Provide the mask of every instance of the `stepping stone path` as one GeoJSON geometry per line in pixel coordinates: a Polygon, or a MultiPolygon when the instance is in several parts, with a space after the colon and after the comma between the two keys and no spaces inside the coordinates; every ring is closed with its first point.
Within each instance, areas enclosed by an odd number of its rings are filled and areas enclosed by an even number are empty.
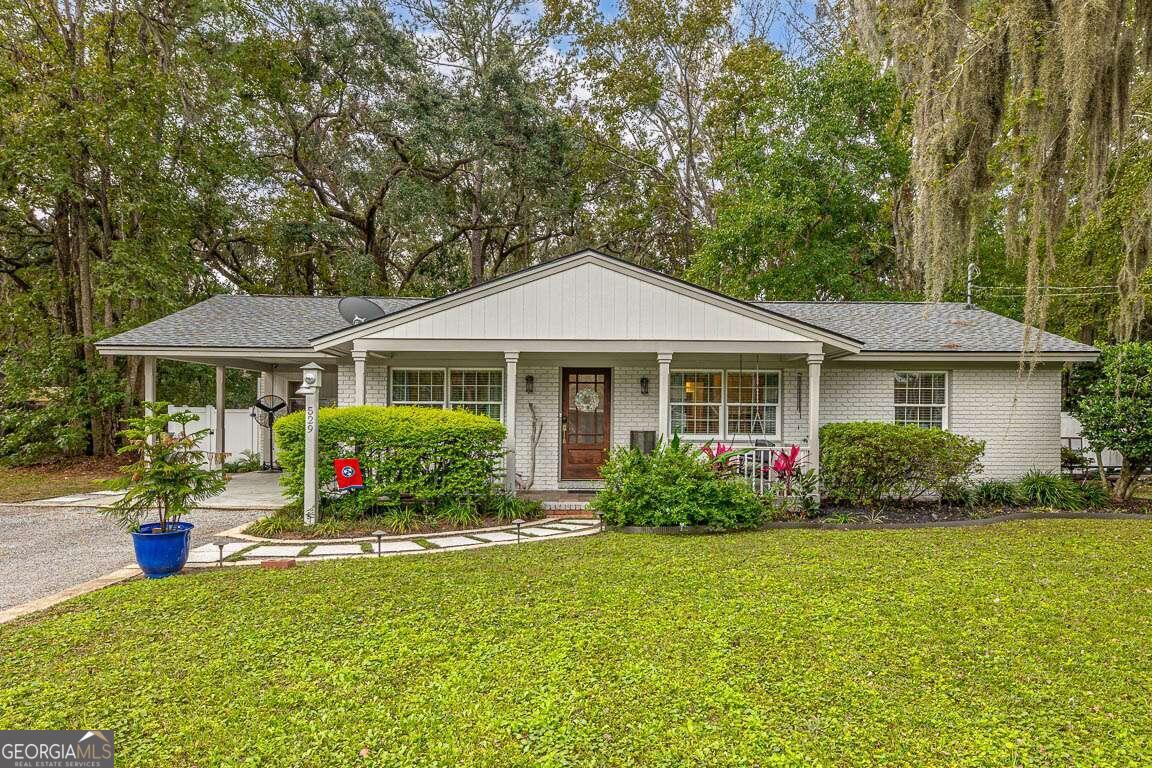
{"type": "MultiPolygon", "coordinates": [[[[545,520],[521,529],[518,536],[515,527],[473,532],[466,531],[445,535],[422,534],[403,537],[390,537],[377,542],[373,537],[352,541],[304,543],[253,542],[254,541],[224,543],[223,556],[225,565],[273,559],[293,558],[302,562],[339,558],[372,557],[393,554],[433,552],[439,550],[456,550],[495,545],[513,544],[542,538],[587,535],[600,532],[598,520],[569,518],[545,520]],[[370,552],[365,552],[362,542],[369,544],[370,552]]],[[[209,567],[219,565],[221,551],[216,543],[199,545],[190,551],[188,563],[189,567],[209,567]]]]}

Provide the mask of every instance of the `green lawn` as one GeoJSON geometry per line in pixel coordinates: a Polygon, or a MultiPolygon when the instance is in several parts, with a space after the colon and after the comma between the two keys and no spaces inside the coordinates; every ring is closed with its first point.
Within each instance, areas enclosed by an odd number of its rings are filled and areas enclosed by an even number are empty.
{"type": "Polygon", "coordinates": [[[0,728],[114,728],[120,766],[701,766],[854,765],[1077,766],[1148,765],[1152,751],[1152,525],[1144,522],[1051,520],[973,528],[874,532],[786,531],[692,538],[609,535],[458,553],[328,563],[283,571],[235,569],[157,582],[134,582],[77,599],[47,618],[0,628],[0,728]]]}
{"type": "Polygon", "coordinates": [[[103,490],[105,481],[118,475],[117,467],[123,462],[116,457],[102,459],[87,459],[65,460],[57,463],[22,467],[0,467],[0,503],[26,501],[103,490]]]}

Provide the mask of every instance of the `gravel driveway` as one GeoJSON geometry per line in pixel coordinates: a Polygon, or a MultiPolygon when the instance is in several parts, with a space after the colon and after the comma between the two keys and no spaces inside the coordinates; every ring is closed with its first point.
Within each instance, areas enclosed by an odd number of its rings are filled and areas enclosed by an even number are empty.
{"type": "MultiPolygon", "coordinates": [[[[0,506],[0,610],[20,604],[100,576],[134,562],[131,537],[102,516],[94,508],[9,506],[0,506]]],[[[252,510],[199,510],[187,518],[196,525],[192,535],[192,546],[214,541],[214,534],[266,515],[268,511],[252,510]]]]}

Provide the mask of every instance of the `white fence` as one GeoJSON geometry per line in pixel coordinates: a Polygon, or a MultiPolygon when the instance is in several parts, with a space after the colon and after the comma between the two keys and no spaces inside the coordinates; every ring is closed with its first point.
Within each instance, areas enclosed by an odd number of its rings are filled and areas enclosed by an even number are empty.
{"type": "MultiPolygon", "coordinates": [[[[195,407],[189,406],[169,406],[169,413],[190,412],[196,415],[197,419],[188,425],[189,432],[204,429],[212,430],[199,444],[200,449],[209,455],[221,452],[221,448],[231,459],[246,451],[250,451],[259,455],[266,439],[267,430],[259,426],[251,416],[249,409],[226,409],[225,414],[225,438],[223,447],[217,445],[218,437],[215,433],[216,409],[212,406],[195,407]]],[[[170,423],[169,431],[179,430],[179,425],[170,423]]]]}
{"type": "MultiPolygon", "coordinates": [[[[1089,442],[1081,436],[1081,424],[1071,413],[1061,412],[1061,441],[1063,446],[1082,453],[1085,460],[1092,467],[1096,467],[1096,458],[1089,442]]],[[[1101,454],[1101,461],[1105,468],[1119,468],[1122,463],[1122,455],[1118,452],[1111,450],[1104,450],[1101,454]]]]}
{"type": "MultiPolygon", "coordinates": [[[[778,474],[773,467],[778,457],[791,451],[791,446],[786,447],[776,446],[774,447],[754,447],[749,451],[734,458],[738,466],[740,475],[749,483],[758,495],[763,495],[773,482],[779,479],[778,474]]],[[[801,446],[797,464],[797,469],[808,469],[809,449],[801,446]]]]}

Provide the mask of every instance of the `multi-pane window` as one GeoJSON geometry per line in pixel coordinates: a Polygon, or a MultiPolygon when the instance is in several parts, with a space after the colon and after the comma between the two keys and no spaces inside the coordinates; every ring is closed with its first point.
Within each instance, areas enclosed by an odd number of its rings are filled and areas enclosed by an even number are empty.
{"type": "Polygon", "coordinates": [[[945,372],[897,372],[894,381],[894,419],[897,424],[912,424],[927,428],[944,428],[946,424],[947,395],[946,376],[945,372]]]}
{"type": "Polygon", "coordinates": [[[780,375],[775,372],[745,372],[729,371],[727,375],[726,409],[727,435],[732,438],[742,436],[753,438],[776,435],[780,390],[780,375]]]}
{"type": "Polygon", "coordinates": [[[391,379],[391,402],[396,405],[406,405],[443,408],[445,403],[445,369],[393,369],[391,379]]]}
{"type": "Polygon", "coordinates": [[[719,434],[723,399],[723,373],[719,371],[673,371],[671,375],[670,400],[672,432],[677,434],[710,436],[719,434]]]}
{"type": "Polygon", "coordinates": [[[464,369],[450,370],[449,407],[462,409],[500,420],[502,415],[504,372],[497,369],[476,370],[464,369]]]}
{"type": "Polygon", "coordinates": [[[672,371],[670,393],[670,425],[673,432],[687,436],[729,439],[777,439],[779,431],[778,426],[780,391],[780,372],[717,370],[713,371],[672,371]]]}
{"type": "Polygon", "coordinates": [[[394,368],[391,372],[391,404],[456,409],[461,409],[488,416],[500,420],[502,416],[504,371],[500,369],[412,369],[394,368]]]}

